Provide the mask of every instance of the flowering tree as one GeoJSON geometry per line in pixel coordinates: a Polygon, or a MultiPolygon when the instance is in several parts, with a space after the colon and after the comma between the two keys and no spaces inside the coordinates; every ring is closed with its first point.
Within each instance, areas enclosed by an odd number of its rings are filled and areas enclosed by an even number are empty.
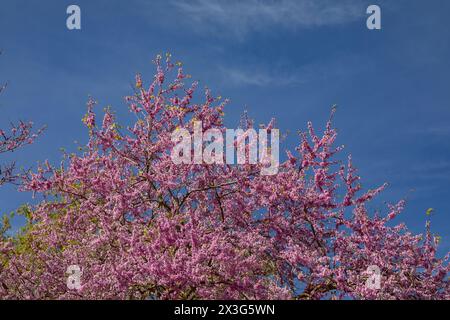
{"type": "MultiPolygon", "coordinates": [[[[299,134],[299,145],[294,152],[287,152],[287,161],[281,163],[277,175],[266,176],[259,174],[264,164],[221,165],[215,164],[173,164],[170,154],[174,145],[170,133],[182,127],[192,132],[194,120],[202,121],[203,130],[214,128],[224,131],[223,111],[226,104],[206,90],[204,101],[196,104],[193,99],[197,84],[185,87],[183,83],[187,77],[179,63],[174,81],[167,83],[166,78],[174,67],[169,56],[164,63],[158,55],[156,62],[157,73],[149,85],[144,85],[140,76],[136,76],[136,93],[126,99],[136,121],[125,130],[117,124],[113,113],[107,108],[99,125],[94,112],[95,102],[90,100],[84,121],[89,131],[90,140],[82,153],[67,155],[58,167],[46,163],[24,181],[24,189],[42,195],[42,201],[34,207],[24,206],[19,211],[28,218],[28,225],[15,237],[3,237],[0,254],[0,297],[24,299],[110,299],[310,299],[333,298],[394,299],[450,299],[448,255],[442,260],[436,256],[437,239],[431,235],[428,224],[424,235],[411,234],[404,225],[391,222],[403,208],[403,202],[388,207],[386,214],[368,212],[366,206],[385,186],[362,193],[358,177],[350,159],[345,165],[331,159],[342,149],[333,147],[337,135],[329,120],[323,134],[317,135],[310,123],[307,132],[299,134]],[[76,264],[82,269],[81,286],[78,290],[67,287],[67,268],[76,264]],[[370,265],[380,268],[381,284],[379,289],[366,285],[370,265]]],[[[244,127],[251,128],[252,122],[244,118],[244,127]]]]}

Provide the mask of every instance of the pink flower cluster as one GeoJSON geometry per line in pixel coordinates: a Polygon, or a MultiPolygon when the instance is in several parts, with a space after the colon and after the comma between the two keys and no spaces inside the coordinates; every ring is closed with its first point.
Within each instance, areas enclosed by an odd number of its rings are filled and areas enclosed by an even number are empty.
{"type": "Polygon", "coordinates": [[[24,209],[30,222],[18,237],[3,237],[0,244],[0,299],[327,299],[450,299],[448,255],[442,260],[436,256],[437,244],[429,229],[422,235],[411,234],[404,225],[391,222],[403,209],[403,201],[389,208],[386,214],[368,212],[365,205],[385,187],[361,193],[359,178],[350,160],[345,166],[332,159],[341,148],[335,148],[336,132],[329,121],[323,133],[318,135],[309,123],[308,132],[300,134],[297,150],[287,153],[287,161],[280,164],[278,174],[271,176],[260,175],[261,164],[224,165],[212,164],[174,164],[170,156],[172,148],[171,133],[179,127],[193,132],[193,121],[202,121],[203,129],[216,128],[224,131],[223,110],[226,104],[206,90],[204,102],[193,103],[197,84],[184,88],[186,76],[180,66],[173,82],[166,83],[173,65],[168,57],[165,63],[156,57],[157,74],[147,87],[138,75],[135,94],[127,99],[136,121],[125,130],[117,124],[113,113],[107,108],[102,121],[95,121],[94,101],[88,102],[88,113],[84,119],[90,133],[90,139],[83,153],[68,155],[59,166],[45,165],[26,179],[24,189],[43,195],[40,204],[24,209]],[[81,290],[68,289],[66,269],[70,264],[82,267],[81,290]],[[367,267],[377,265],[381,271],[381,288],[377,290],[366,287],[367,267]]]}

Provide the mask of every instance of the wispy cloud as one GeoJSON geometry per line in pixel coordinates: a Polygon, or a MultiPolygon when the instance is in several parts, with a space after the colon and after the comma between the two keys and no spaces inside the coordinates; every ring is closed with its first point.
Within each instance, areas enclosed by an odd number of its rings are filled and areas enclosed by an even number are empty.
{"type": "Polygon", "coordinates": [[[450,126],[446,125],[448,126],[436,126],[425,129],[424,132],[435,136],[446,137],[450,136],[450,126]]]}
{"type": "MultiPolygon", "coordinates": [[[[405,131],[406,134],[424,138],[428,139],[432,138],[433,139],[445,139],[447,142],[450,135],[450,125],[443,123],[435,123],[438,121],[434,118],[432,123],[425,123],[422,128],[410,128],[405,131]]],[[[441,119],[444,120],[446,119],[441,119]]]]}
{"type": "Polygon", "coordinates": [[[255,0],[229,0],[225,1],[217,0],[180,0],[171,2],[175,8],[187,16],[192,27],[198,31],[207,32],[219,31],[223,34],[231,33],[241,37],[245,36],[249,31],[258,30],[266,30],[275,26],[280,26],[292,29],[341,24],[353,21],[365,14],[365,9],[361,2],[356,0],[271,0],[267,1],[255,0]]]}
{"type": "Polygon", "coordinates": [[[444,160],[436,161],[438,160],[432,160],[434,161],[429,161],[425,163],[413,165],[411,169],[413,175],[415,179],[432,180],[441,179],[446,180],[450,180],[450,161],[444,160]]]}
{"type": "Polygon", "coordinates": [[[240,86],[242,85],[259,86],[281,85],[283,86],[297,84],[302,81],[298,75],[294,74],[276,75],[264,70],[246,70],[235,68],[225,68],[221,67],[220,71],[222,75],[223,81],[229,84],[240,86]]]}
{"type": "Polygon", "coordinates": [[[293,86],[316,82],[335,80],[341,80],[363,71],[370,67],[363,56],[353,55],[341,56],[343,55],[337,55],[325,61],[315,61],[302,65],[294,67],[287,62],[282,60],[269,63],[257,63],[245,64],[223,65],[219,67],[218,71],[225,85],[244,86],[293,86]],[[351,64],[351,67],[345,67],[351,64]]]}

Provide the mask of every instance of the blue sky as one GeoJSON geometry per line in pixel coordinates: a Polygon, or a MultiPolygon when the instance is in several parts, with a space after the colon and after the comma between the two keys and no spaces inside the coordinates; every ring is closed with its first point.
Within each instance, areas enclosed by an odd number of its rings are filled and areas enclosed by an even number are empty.
{"type": "MultiPolygon", "coordinates": [[[[450,250],[450,85],[450,21],[448,17],[450,2],[445,0],[373,1],[342,0],[228,1],[209,0],[171,1],[81,1],[50,0],[46,1],[2,0],[0,15],[0,81],[8,81],[8,88],[0,98],[0,127],[6,127],[11,120],[30,119],[38,126],[45,124],[49,127],[36,144],[2,158],[2,162],[17,158],[19,165],[32,166],[45,159],[57,164],[61,157],[60,147],[75,151],[74,141],[85,142],[88,136],[80,120],[84,113],[88,95],[93,95],[101,107],[111,105],[123,120],[128,116],[123,96],[131,93],[130,86],[137,71],[147,80],[153,75],[152,60],[157,53],[171,52],[175,60],[183,61],[186,71],[217,94],[232,99],[226,114],[226,124],[234,127],[245,108],[257,123],[268,122],[272,116],[276,118],[280,130],[292,132],[281,149],[292,148],[296,141],[295,131],[306,128],[306,122],[311,119],[317,127],[323,127],[333,103],[339,105],[334,125],[339,129],[339,143],[346,146],[345,152],[351,153],[362,177],[364,188],[373,188],[387,181],[391,186],[371,205],[373,209],[382,209],[385,202],[395,202],[403,197],[407,199],[407,209],[396,220],[405,222],[415,232],[423,232],[427,208],[433,207],[432,226],[434,232],[442,236],[441,254],[450,250]],[[382,11],[382,31],[371,31],[366,28],[366,8],[371,4],[378,4],[382,11]],[[81,7],[82,30],[69,31],[66,27],[66,7],[75,3],[81,7]]],[[[30,193],[16,193],[13,186],[0,188],[0,209],[9,212],[25,202],[33,203],[30,193]]],[[[16,219],[15,228],[22,222],[16,219]]]]}

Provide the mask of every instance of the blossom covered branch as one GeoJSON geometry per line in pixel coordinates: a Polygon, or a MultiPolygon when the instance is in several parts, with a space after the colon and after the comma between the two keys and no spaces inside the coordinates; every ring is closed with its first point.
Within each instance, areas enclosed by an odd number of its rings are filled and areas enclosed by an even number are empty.
{"type": "MultiPolygon", "coordinates": [[[[0,247],[0,298],[40,299],[302,299],[345,298],[372,299],[450,299],[448,255],[442,259],[435,254],[438,242],[428,228],[423,235],[412,234],[404,225],[391,222],[403,210],[404,202],[388,207],[386,214],[368,212],[366,206],[385,186],[363,193],[359,178],[350,158],[346,165],[332,159],[343,148],[334,146],[337,135],[330,120],[322,134],[317,134],[310,122],[306,133],[300,133],[298,147],[293,151],[287,151],[287,160],[279,165],[279,173],[269,176],[259,174],[264,164],[174,164],[170,156],[173,145],[170,134],[179,127],[193,132],[193,121],[201,121],[205,131],[213,127],[224,132],[223,111],[227,102],[213,96],[207,88],[202,102],[195,102],[196,83],[186,87],[184,83],[188,77],[180,64],[175,66],[168,55],[165,62],[157,56],[155,76],[147,86],[139,74],[136,78],[136,93],[126,99],[136,120],[125,129],[119,125],[110,109],[105,109],[102,121],[98,121],[93,99],[88,102],[88,111],[83,120],[89,131],[90,139],[83,152],[67,156],[58,167],[47,163],[24,181],[24,189],[43,196],[38,205],[22,207],[21,211],[28,219],[28,224],[17,237],[3,237],[0,247]],[[66,287],[68,265],[79,265],[83,271],[80,291],[66,287]],[[373,265],[380,267],[382,286],[378,291],[366,286],[367,268],[373,265]],[[178,69],[173,81],[166,83],[174,67],[178,69]]],[[[251,127],[253,122],[245,118],[244,129],[251,127]]]]}

